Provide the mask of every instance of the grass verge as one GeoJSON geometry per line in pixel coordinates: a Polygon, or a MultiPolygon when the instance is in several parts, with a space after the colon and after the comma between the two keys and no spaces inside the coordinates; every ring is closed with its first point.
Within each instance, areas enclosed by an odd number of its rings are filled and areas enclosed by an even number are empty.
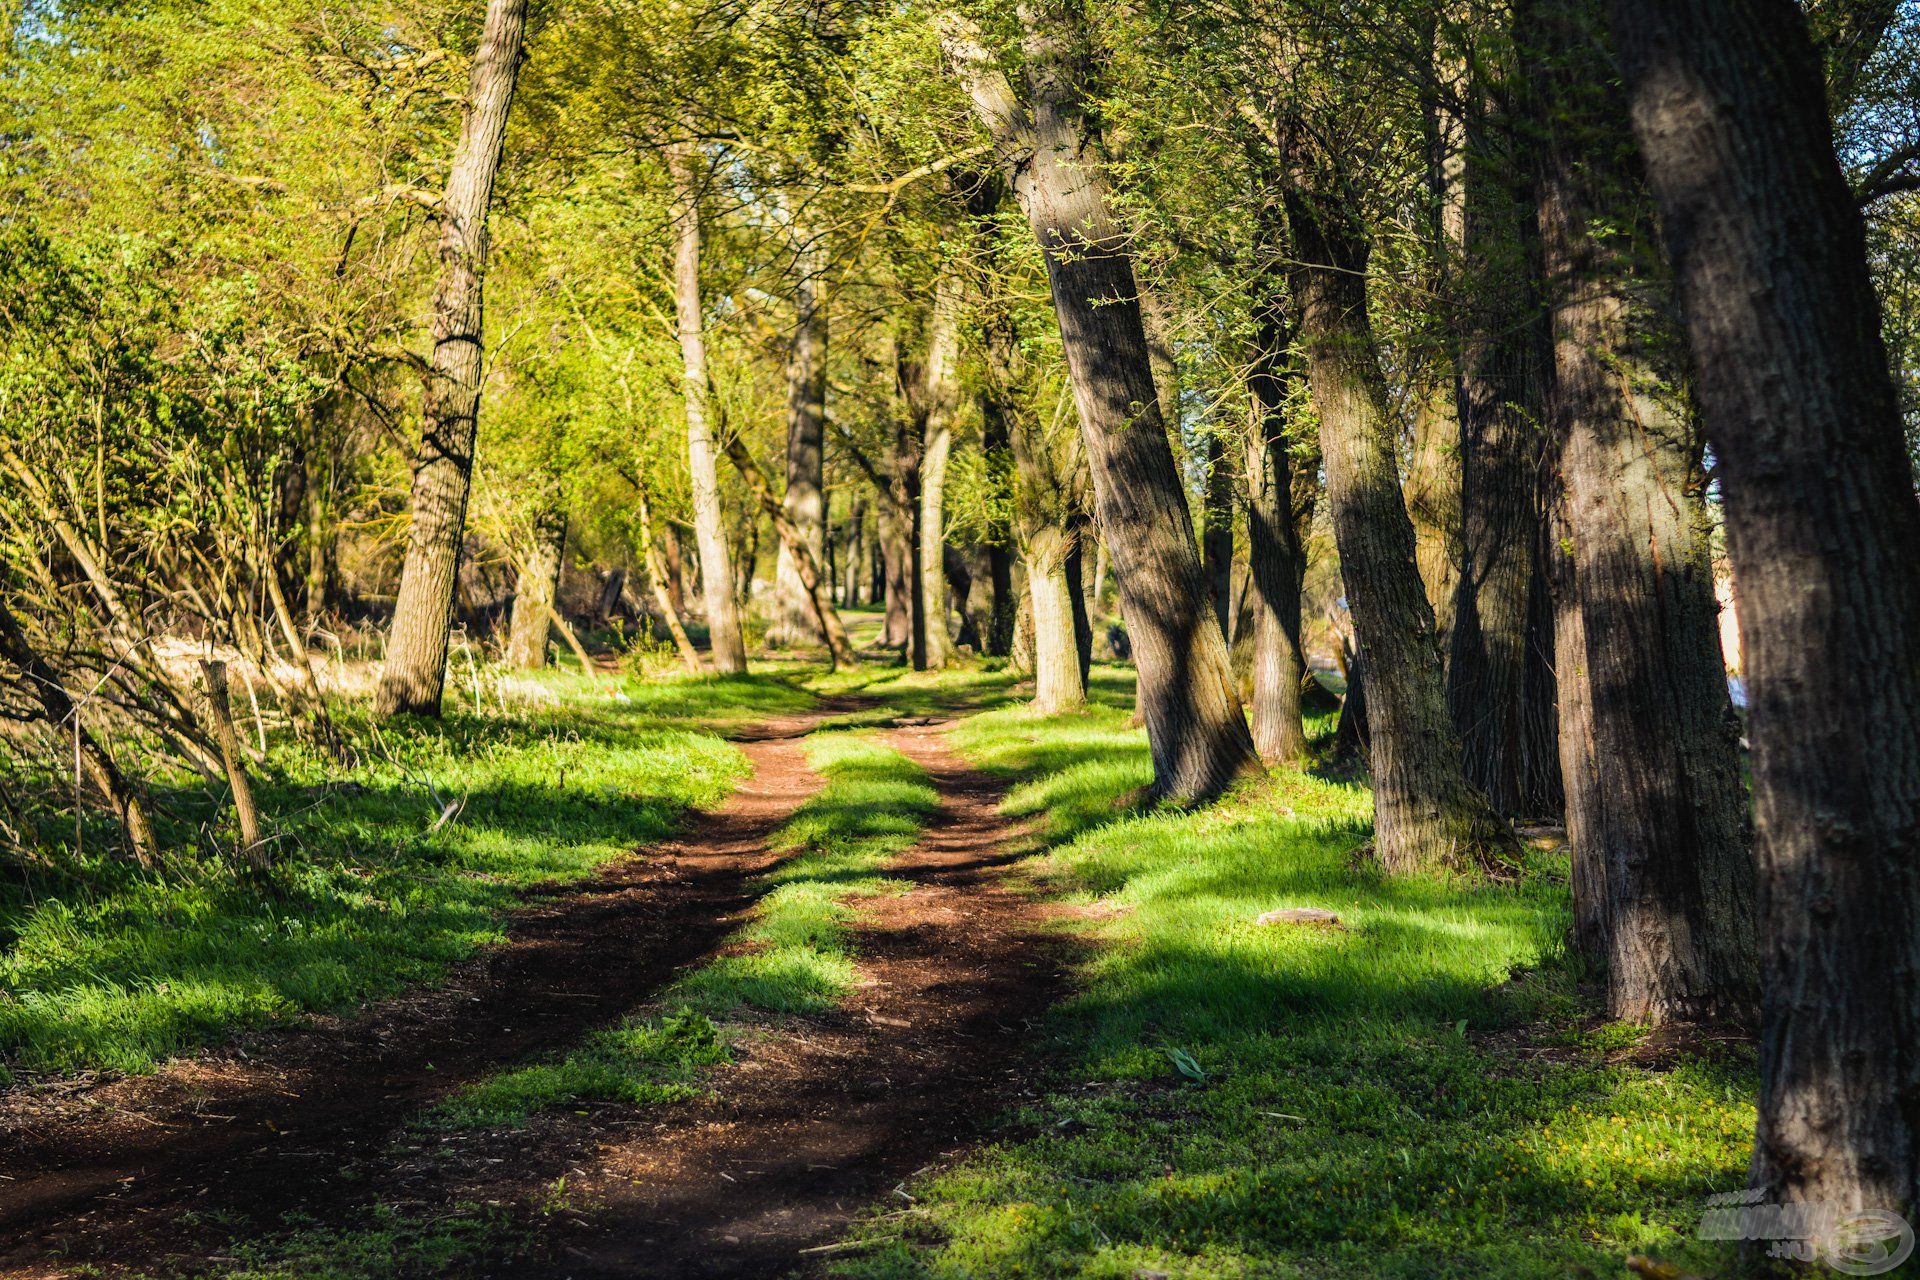
{"type": "Polygon", "coordinates": [[[444,719],[376,723],[358,706],[336,711],[356,760],[348,769],[295,743],[276,746],[258,773],[259,800],[272,825],[274,868],[263,885],[218,852],[224,796],[182,786],[162,796],[164,842],[176,850],[206,843],[202,856],[177,856],[150,875],[107,856],[62,857],[56,871],[28,868],[0,883],[0,1084],[13,1072],[141,1072],[182,1051],[306,1012],[339,1009],[433,978],[501,935],[501,918],[539,886],[576,880],[668,833],[681,811],[718,802],[745,768],[741,755],[711,731],[719,725],[807,708],[812,695],[779,679],[638,680],[557,672],[542,677],[514,676],[511,700],[498,682],[456,702],[444,719]]]}
{"type": "Polygon", "coordinates": [[[1534,1277],[1618,1274],[1625,1253],[1652,1252],[1713,1272],[1713,1259],[1689,1242],[1705,1195],[1741,1185],[1753,1125],[1751,1062],[1741,1054],[1687,1059],[1659,1071],[1609,1061],[1608,1038],[1573,1034],[1583,1012],[1562,943],[1566,929],[1565,861],[1537,860],[1517,885],[1381,877],[1350,857],[1370,829],[1366,790],[1292,771],[1198,813],[1132,813],[1117,804],[1151,775],[1144,740],[1115,708],[1099,707],[1044,721],[1015,708],[981,714],[956,729],[954,743],[978,764],[1014,777],[1007,812],[1042,814],[1054,848],[1038,867],[1061,892],[1081,899],[1103,944],[1084,972],[1082,993],[1056,1019],[1066,1055],[1046,1094],[1016,1117],[1002,1143],[913,1187],[915,1207],[870,1222],[864,1252],[836,1264],[842,1274],[876,1280],[916,1277],[1534,1277]],[[1292,905],[1336,911],[1342,928],[1256,925],[1259,913],[1292,905]]]}

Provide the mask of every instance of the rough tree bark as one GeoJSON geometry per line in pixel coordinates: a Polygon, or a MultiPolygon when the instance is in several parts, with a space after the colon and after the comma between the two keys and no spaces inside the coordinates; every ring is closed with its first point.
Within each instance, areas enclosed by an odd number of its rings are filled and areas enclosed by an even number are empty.
{"type": "Polygon", "coordinates": [[[1862,221],[1834,152],[1820,70],[1800,8],[1790,0],[1608,0],[1631,94],[1631,112],[1680,287],[1704,424],[1718,460],[1748,680],[1763,936],[1762,1082],[1753,1178],[1772,1197],[1912,1215],[1920,1192],[1920,715],[1920,512],[1867,264],[1862,221]]]}
{"type": "Polygon", "coordinates": [[[714,670],[721,675],[744,672],[747,668],[744,640],[733,590],[733,575],[718,477],[700,278],[701,232],[699,209],[700,184],[693,147],[676,143],[667,149],[667,160],[674,187],[674,275],[677,329],[683,364],[683,394],[687,424],[688,455],[695,528],[709,636],[709,655],[714,670]]]}
{"type": "Polygon", "coordinates": [[[1023,8],[1030,114],[967,22],[951,12],[940,16],[945,53],[1000,150],[1013,188],[1044,254],[1093,482],[1099,524],[1114,561],[1139,676],[1140,697],[1155,767],[1154,793],[1183,801],[1209,797],[1255,767],[1257,758],[1233,679],[1224,636],[1207,605],[1206,582],[1192,523],[1156,397],[1132,265],[1123,234],[1108,209],[1100,151],[1068,62],[1077,16],[1050,2],[1023,8]]]}
{"type": "MultiPolygon", "coordinates": [[[[783,509],[812,549],[817,560],[824,562],[826,549],[824,452],[827,376],[828,310],[824,294],[824,247],[820,236],[801,228],[794,293],[795,329],[788,350],[786,480],[783,509]]],[[[777,647],[821,643],[824,639],[790,553],[783,544],[776,563],[776,617],[767,639],[777,647]]]]}
{"type": "Polygon", "coordinates": [[[1674,345],[1660,305],[1671,293],[1653,250],[1650,202],[1634,165],[1623,103],[1607,87],[1611,55],[1596,35],[1597,5],[1564,1],[1539,5],[1527,24],[1535,61],[1528,79],[1549,90],[1554,136],[1540,149],[1538,201],[1556,375],[1548,422],[1556,440],[1570,556],[1565,572],[1579,615],[1580,652],[1564,663],[1560,688],[1586,722],[1563,748],[1586,766],[1568,781],[1570,839],[1576,837],[1576,922],[1584,932],[1597,924],[1612,1016],[1638,1022],[1753,1021],[1758,1001],[1753,867],[1734,719],[1720,649],[1700,441],[1660,354],[1674,345]],[[1607,638],[1589,649],[1584,635],[1607,638]]]}
{"type": "MultiPolygon", "coordinates": [[[[1513,120],[1482,104],[1465,175],[1462,269],[1451,277],[1459,336],[1457,347],[1459,505],[1459,564],[1445,666],[1449,707],[1461,737],[1467,776],[1502,812],[1540,817],[1558,813],[1561,792],[1552,702],[1532,696],[1544,686],[1537,673],[1549,661],[1550,636],[1535,634],[1537,592],[1543,589],[1535,565],[1543,547],[1540,516],[1541,410],[1548,342],[1538,290],[1538,234],[1531,204],[1530,176],[1512,152],[1513,120]]],[[[1478,86],[1471,91],[1482,100],[1493,95],[1478,86]]]]}
{"type": "Polygon", "coordinates": [[[547,666],[551,627],[549,615],[554,610],[568,529],[565,513],[553,507],[540,510],[533,520],[531,543],[520,566],[505,655],[508,665],[533,671],[547,666]]]}
{"type": "Polygon", "coordinates": [[[1299,374],[1286,368],[1286,334],[1275,303],[1264,305],[1260,338],[1248,380],[1251,417],[1246,446],[1248,489],[1249,580],[1253,598],[1252,731],[1261,759],[1271,766],[1301,763],[1308,754],[1300,701],[1307,670],[1301,639],[1302,588],[1307,565],[1302,533],[1311,520],[1317,481],[1317,460],[1295,461],[1286,423],[1286,380],[1299,374]]]}
{"type": "Polygon", "coordinates": [[[487,219],[523,47],[528,0],[489,0],[480,44],[473,61],[464,123],[441,207],[440,275],[431,306],[433,346],[423,403],[424,436],[414,462],[409,540],[374,708],[377,715],[439,714],[471,480],[483,367],[483,294],[488,252],[487,219]]]}
{"type": "Polygon", "coordinates": [[[1368,758],[1373,779],[1376,856],[1390,872],[1469,864],[1484,852],[1510,850],[1512,834],[1461,772],[1459,740],[1447,713],[1432,611],[1415,565],[1413,531],[1400,488],[1396,435],[1367,309],[1369,244],[1365,234],[1328,201],[1296,184],[1285,197],[1299,263],[1289,271],[1314,404],[1319,414],[1329,502],[1358,649],[1365,661],[1368,758]]]}

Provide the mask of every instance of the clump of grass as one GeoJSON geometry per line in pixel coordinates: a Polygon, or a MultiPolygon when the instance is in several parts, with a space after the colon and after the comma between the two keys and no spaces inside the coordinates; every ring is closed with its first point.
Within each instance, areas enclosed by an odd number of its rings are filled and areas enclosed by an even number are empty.
{"type": "Polygon", "coordinates": [[[1007,811],[1042,815],[1056,847],[1038,866],[1061,891],[1104,904],[1081,995],[1055,1018],[1067,1052],[1049,1091],[1017,1117],[1027,1137],[996,1146],[913,1189],[930,1230],[903,1236],[876,1221],[867,1254],[839,1265],[857,1277],[1315,1275],[1335,1278],[1612,1274],[1628,1251],[1657,1251],[1714,1275],[1712,1260],[1688,1243],[1706,1194],[1741,1185],[1753,1126],[1751,1065],[1742,1059],[1693,1060],[1663,1072],[1605,1062],[1615,1037],[1590,1038],[1583,1051],[1528,1054],[1517,1028],[1573,1009],[1575,970],[1562,949],[1568,922],[1564,859],[1535,861],[1515,885],[1385,878],[1350,857],[1370,831],[1365,789],[1290,772],[1198,813],[1139,813],[1115,805],[1148,775],[1143,735],[1125,729],[1115,709],[1042,720],[1013,709],[980,715],[956,729],[953,740],[977,762],[1017,778],[1007,811]],[[1254,925],[1260,912],[1291,905],[1335,910],[1347,931],[1254,925]]]}
{"type": "Polygon", "coordinates": [[[858,974],[848,935],[856,898],[885,891],[895,885],[881,873],[886,863],[913,844],[939,800],[921,769],[899,752],[861,733],[842,731],[815,735],[808,745],[809,764],[827,778],[826,786],[774,835],[773,848],[792,852],[790,858],[766,878],[772,888],[761,902],[754,922],[739,936],[740,949],[715,960],[678,984],[675,996],[718,1018],[747,1007],[778,1013],[809,1013],[833,1007],[852,990],[858,974]]]}
{"type": "Polygon", "coordinates": [[[635,1107],[675,1102],[699,1095],[698,1072],[727,1058],[727,1051],[718,1030],[706,1016],[684,1009],[668,1016],[638,1020],[595,1033],[566,1057],[501,1073],[457,1093],[432,1108],[424,1119],[429,1126],[453,1129],[521,1125],[540,1109],[584,1102],[617,1103],[635,1107]]]}
{"type": "Polygon", "coordinates": [[[228,1280],[392,1280],[401,1276],[459,1280],[509,1274],[534,1248],[531,1229],[515,1224],[505,1209],[489,1205],[456,1204],[430,1218],[409,1217],[397,1206],[375,1205],[367,1212],[365,1225],[348,1231],[304,1225],[268,1240],[235,1242],[213,1270],[202,1273],[228,1280]]]}
{"type": "MultiPolygon", "coordinates": [[[[334,711],[358,762],[350,769],[297,744],[276,744],[257,788],[273,826],[275,870],[263,885],[220,857],[180,855],[156,876],[107,857],[0,884],[0,1080],[10,1069],[132,1073],[239,1031],[314,1011],[336,1010],[427,980],[501,936],[499,920],[533,888],[575,880],[668,834],[683,810],[717,803],[746,768],[738,751],[706,730],[711,723],[805,708],[812,696],[786,682],[762,679],[627,681],[558,672],[537,679],[555,700],[502,713],[452,710],[443,720],[378,723],[357,706],[334,711]],[[443,802],[460,802],[457,818],[440,822],[443,802]]],[[[200,825],[217,822],[223,797],[182,787],[161,794],[170,846],[191,849],[200,825]]]]}

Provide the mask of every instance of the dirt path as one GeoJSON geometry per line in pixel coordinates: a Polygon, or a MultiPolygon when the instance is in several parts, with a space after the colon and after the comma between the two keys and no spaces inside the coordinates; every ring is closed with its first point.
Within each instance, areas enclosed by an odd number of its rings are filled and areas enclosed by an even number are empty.
{"type": "Polygon", "coordinates": [[[768,1277],[789,1274],[821,1256],[801,1252],[826,1240],[908,1174],[971,1136],[1024,1073],[1028,1025],[1061,991],[1059,955],[1036,904],[994,883],[1011,852],[994,784],[953,759],[930,724],[893,728],[889,739],[930,771],[942,799],[923,839],[894,866],[912,891],[872,900],[856,940],[869,985],[845,1014],[774,1024],[713,1081],[718,1100],[645,1111],[606,1107],[540,1117],[528,1130],[427,1139],[403,1137],[405,1122],[425,1104],[504,1065],[567,1045],[627,1012],[721,945],[753,898],[752,877],[775,863],[765,838],[819,787],[798,739],[832,709],[766,725],[740,741],[756,773],[720,811],[700,817],[675,844],[562,894],[516,920],[511,941],[461,972],[450,986],[383,1005],[371,1015],[260,1038],[259,1046],[59,1099],[24,1093],[0,1110],[0,1277],[60,1277],[71,1264],[158,1269],[210,1256],[202,1214],[230,1214],[240,1235],[276,1229],[291,1211],[340,1226],[374,1202],[430,1217],[462,1204],[498,1204],[511,1216],[542,1205],[538,1255],[481,1267],[484,1275],[768,1277]]]}

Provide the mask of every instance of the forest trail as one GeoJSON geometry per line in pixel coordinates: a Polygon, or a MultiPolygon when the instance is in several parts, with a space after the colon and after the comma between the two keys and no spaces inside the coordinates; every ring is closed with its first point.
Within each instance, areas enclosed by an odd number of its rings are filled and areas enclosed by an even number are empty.
{"type": "Polygon", "coordinates": [[[436,1136],[407,1130],[423,1107],[503,1067],[566,1048],[656,996],[680,971],[723,948],[760,891],[753,878],[779,863],[767,839],[823,782],[805,763],[804,736],[845,704],[764,723],[735,737],[755,771],[720,809],[691,819],[686,834],[528,909],[512,923],[510,941],[460,970],[447,986],[398,998],[359,1018],[326,1018],[247,1047],[64,1097],[22,1095],[0,1111],[0,1277],[64,1277],[74,1265],[197,1273],[238,1240],[278,1231],[293,1214],[326,1228],[353,1229],[375,1205],[442,1222],[464,1205],[540,1206],[533,1253],[502,1254],[499,1275],[769,1277],[810,1269],[818,1247],[921,1166],[963,1143],[1019,1088],[1035,1021],[1065,987],[1061,942],[1045,933],[1047,908],[997,882],[1021,848],[997,810],[1001,784],[964,766],[943,743],[940,721],[894,722],[880,736],[926,770],[941,799],[918,842],[885,869],[911,889],[860,901],[854,936],[863,983],[851,1003],[825,1016],[773,1020],[708,1077],[714,1098],[648,1109],[606,1108],[540,1114],[527,1128],[436,1136]]]}

